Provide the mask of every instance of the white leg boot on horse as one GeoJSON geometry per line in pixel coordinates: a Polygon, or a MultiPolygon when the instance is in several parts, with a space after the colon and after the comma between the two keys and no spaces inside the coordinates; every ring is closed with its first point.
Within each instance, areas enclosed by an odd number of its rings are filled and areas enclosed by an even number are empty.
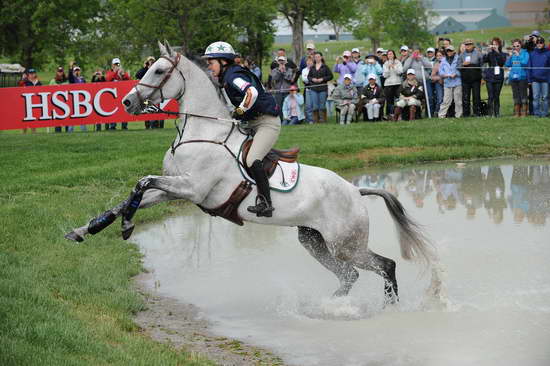
{"type": "Polygon", "coordinates": [[[256,159],[250,168],[253,175],[254,180],[255,180],[258,192],[255,203],[255,206],[251,206],[247,207],[248,211],[257,215],[257,217],[272,217],[273,210],[270,192],[269,181],[264,169],[262,161],[256,159]]]}

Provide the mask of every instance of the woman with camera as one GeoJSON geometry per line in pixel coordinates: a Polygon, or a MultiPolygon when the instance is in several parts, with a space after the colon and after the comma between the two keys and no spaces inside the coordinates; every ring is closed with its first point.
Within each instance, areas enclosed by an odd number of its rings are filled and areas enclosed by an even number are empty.
{"type": "Polygon", "coordinates": [[[492,39],[491,43],[488,47],[487,52],[483,57],[483,64],[488,64],[488,67],[484,71],[484,78],[486,82],[488,97],[488,115],[490,116],[499,117],[500,105],[500,95],[504,79],[504,69],[503,69],[507,56],[502,50],[502,40],[497,37],[492,39]]]}

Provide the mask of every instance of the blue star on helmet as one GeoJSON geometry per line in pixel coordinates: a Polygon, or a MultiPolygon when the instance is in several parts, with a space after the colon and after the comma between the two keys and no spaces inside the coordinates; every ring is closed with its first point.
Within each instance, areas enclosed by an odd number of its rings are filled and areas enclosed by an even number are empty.
{"type": "Polygon", "coordinates": [[[212,46],[208,46],[207,50],[206,51],[207,53],[211,53],[213,49],[212,50],[212,46]]]}
{"type": "Polygon", "coordinates": [[[221,44],[219,45],[218,46],[218,50],[221,51],[225,51],[226,47],[222,44],[221,44]]]}

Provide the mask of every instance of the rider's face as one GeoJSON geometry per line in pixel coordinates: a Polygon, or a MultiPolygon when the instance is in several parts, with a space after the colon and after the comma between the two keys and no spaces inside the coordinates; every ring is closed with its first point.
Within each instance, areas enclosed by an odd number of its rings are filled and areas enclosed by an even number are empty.
{"type": "Polygon", "coordinates": [[[215,77],[217,77],[220,75],[221,69],[221,65],[219,61],[214,59],[209,59],[208,62],[208,69],[213,73],[211,74],[215,77]]]}

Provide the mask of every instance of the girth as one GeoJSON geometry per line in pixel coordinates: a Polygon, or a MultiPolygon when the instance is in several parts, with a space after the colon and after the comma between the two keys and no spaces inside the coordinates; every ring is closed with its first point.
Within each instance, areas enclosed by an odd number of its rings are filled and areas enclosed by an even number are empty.
{"type": "MultiPolygon", "coordinates": [[[[300,147],[295,147],[290,149],[284,150],[271,149],[270,151],[263,160],[263,166],[266,173],[268,177],[272,176],[279,161],[290,163],[296,162],[300,151],[300,147]]],[[[246,165],[246,160],[253,140],[249,140],[244,143],[242,149],[242,154],[243,164],[248,174],[252,176],[249,169],[246,165]]]]}
{"type": "Polygon", "coordinates": [[[242,181],[232,193],[227,201],[218,207],[213,209],[209,209],[205,208],[200,205],[197,205],[202,211],[211,215],[212,216],[219,216],[224,218],[240,226],[244,225],[242,218],[238,214],[238,208],[242,201],[248,196],[252,189],[251,184],[247,181],[242,181]]]}

